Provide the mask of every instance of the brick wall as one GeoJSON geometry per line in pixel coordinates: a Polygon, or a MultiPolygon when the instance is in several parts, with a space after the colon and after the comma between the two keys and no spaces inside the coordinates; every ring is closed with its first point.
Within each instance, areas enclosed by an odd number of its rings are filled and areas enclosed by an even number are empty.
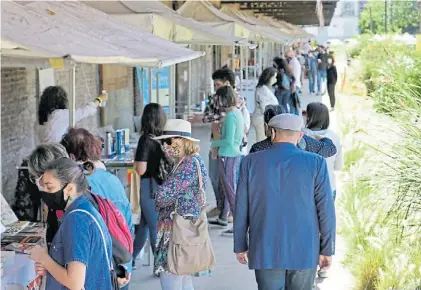
{"type": "MultiPolygon", "coordinates": [[[[15,68],[1,68],[1,167],[2,193],[9,203],[13,201],[17,177],[16,166],[20,165],[24,157],[28,156],[35,147],[34,129],[37,118],[37,92],[36,73],[35,69],[15,68]]],[[[114,121],[115,125],[119,125],[132,128],[135,102],[133,90],[134,80],[132,68],[126,68],[129,70],[127,87],[111,93],[105,113],[110,114],[114,121]]],[[[76,68],[76,107],[82,106],[93,99],[98,95],[99,85],[98,65],[78,64],[76,68]]],[[[69,69],[60,69],[55,71],[55,83],[69,92],[69,69]]],[[[87,128],[92,131],[97,131],[99,124],[99,113],[80,121],[75,125],[87,128]]]]}
{"type": "MultiPolygon", "coordinates": [[[[37,118],[36,73],[35,69],[15,68],[1,68],[1,75],[1,154],[2,192],[4,196],[9,203],[13,201],[17,177],[17,173],[16,166],[20,165],[24,157],[28,156],[35,147],[34,134],[34,128],[37,118]]],[[[94,99],[98,93],[98,84],[97,86],[98,74],[97,65],[78,64],[76,68],[76,108],[94,99]],[[91,95],[91,97],[88,92],[88,87],[91,95]]],[[[55,71],[55,82],[69,92],[69,71],[65,69],[55,71]]],[[[93,130],[98,127],[98,114],[81,121],[77,125],[93,130]]]]}
{"type": "Polygon", "coordinates": [[[17,69],[1,68],[1,140],[2,192],[5,198],[10,202],[14,195],[17,178],[17,173],[16,166],[20,165],[23,158],[29,154],[34,147],[34,126],[36,119],[37,112],[36,107],[36,85],[35,87],[36,76],[35,69],[17,69]]]}
{"type": "MultiPolygon", "coordinates": [[[[98,83],[98,66],[89,64],[78,64],[76,67],[76,78],[75,82],[76,86],[76,108],[84,105],[89,102],[94,100],[98,95],[99,86],[98,83]]],[[[70,77],[68,69],[59,69],[55,71],[55,81],[56,85],[61,86],[68,92],[70,91],[69,80],[70,77]]],[[[95,115],[82,120],[75,125],[81,127],[86,128],[90,130],[95,130],[99,125],[99,113],[95,115]]]]}

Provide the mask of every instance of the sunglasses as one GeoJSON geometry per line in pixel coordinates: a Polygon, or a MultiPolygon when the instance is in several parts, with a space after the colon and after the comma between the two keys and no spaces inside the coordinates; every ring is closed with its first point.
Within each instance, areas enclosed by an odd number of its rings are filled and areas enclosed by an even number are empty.
{"type": "Polygon", "coordinates": [[[172,145],[173,141],[177,140],[175,139],[180,139],[176,137],[171,138],[163,139],[162,142],[163,146],[164,144],[168,145],[172,145]]]}

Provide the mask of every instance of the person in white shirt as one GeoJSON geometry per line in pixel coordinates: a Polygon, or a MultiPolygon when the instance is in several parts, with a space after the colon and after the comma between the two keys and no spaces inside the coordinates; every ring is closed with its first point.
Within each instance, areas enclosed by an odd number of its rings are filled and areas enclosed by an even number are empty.
{"type": "MultiPolygon", "coordinates": [[[[59,86],[50,86],[45,89],[41,96],[38,111],[38,118],[35,130],[36,134],[36,144],[39,144],[51,142],[60,142],[63,136],[67,131],[70,126],[69,121],[68,96],[65,90],[59,86]]],[[[75,121],[77,122],[96,113],[100,104],[108,100],[108,94],[103,93],[93,101],[82,107],[75,110],[75,121]]]]}
{"type": "Polygon", "coordinates": [[[329,158],[326,158],[331,185],[333,197],[336,198],[336,176],[335,171],[340,171],[343,167],[343,155],[341,142],[339,137],[333,130],[329,129],[330,121],[329,110],[327,106],[322,103],[314,102],[307,105],[306,112],[307,116],[306,123],[306,127],[310,134],[313,134],[325,137],[331,139],[337,149],[337,153],[329,158]]]}
{"type": "Polygon", "coordinates": [[[299,91],[300,91],[302,86],[301,81],[301,69],[302,71],[301,65],[299,61],[295,56],[294,52],[292,51],[288,51],[286,54],[286,56],[293,74],[295,78],[295,85],[298,90],[299,91]]]}
{"type": "MultiPolygon", "coordinates": [[[[330,121],[329,110],[327,106],[322,103],[318,102],[309,103],[306,109],[306,129],[302,130],[305,131],[311,135],[317,135],[325,137],[331,139],[337,150],[336,154],[330,157],[326,158],[328,168],[328,172],[332,191],[333,200],[335,201],[337,193],[336,175],[335,171],[340,171],[343,167],[343,158],[342,145],[339,137],[334,131],[329,129],[330,121]]],[[[327,270],[319,270],[317,275],[321,278],[327,278],[328,276],[327,270]]]]}
{"type": "Polygon", "coordinates": [[[266,136],[264,126],[264,113],[266,106],[271,105],[279,105],[278,100],[274,94],[272,90],[272,86],[277,83],[277,76],[278,72],[274,67],[269,67],[264,70],[261,75],[258,82],[255,93],[255,108],[254,112],[252,116],[252,123],[255,129],[256,135],[256,143],[266,139],[266,136]]]}

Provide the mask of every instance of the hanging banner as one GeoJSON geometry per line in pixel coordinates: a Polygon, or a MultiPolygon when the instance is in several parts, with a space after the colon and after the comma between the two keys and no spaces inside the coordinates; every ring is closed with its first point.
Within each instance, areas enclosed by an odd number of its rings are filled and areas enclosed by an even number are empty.
{"type": "Polygon", "coordinates": [[[137,78],[138,82],[139,89],[143,90],[142,91],[143,101],[143,105],[145,106],[150,103],[149,88],[149,78],[148,69],[146,68],[136,67],[137,78]]]}

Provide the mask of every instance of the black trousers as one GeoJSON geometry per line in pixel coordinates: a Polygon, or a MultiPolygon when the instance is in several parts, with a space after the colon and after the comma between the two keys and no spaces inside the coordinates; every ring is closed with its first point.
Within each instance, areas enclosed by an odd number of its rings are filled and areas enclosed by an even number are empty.
{"type": "Polygon", "coordinates": [[[331,108],[334,108],[335,106],[336,100],[335,93],[335,89],[336,83],[328,83],[327,85],[327,89],[330,100],[331,108]]]}

